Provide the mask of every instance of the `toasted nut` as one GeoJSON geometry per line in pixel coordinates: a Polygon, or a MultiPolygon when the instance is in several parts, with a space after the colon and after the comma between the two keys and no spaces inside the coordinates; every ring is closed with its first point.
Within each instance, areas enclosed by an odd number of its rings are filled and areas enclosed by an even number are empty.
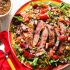
{"type": "Polygon", "coordinates": [[[70,47],[68,46],[66,46],[66,50],[70,50],[70,47]]]}
{"type": "Polygon", "coordinates": [[[70,37],[68,37],[68,41],[70,41],[70,37]]]}

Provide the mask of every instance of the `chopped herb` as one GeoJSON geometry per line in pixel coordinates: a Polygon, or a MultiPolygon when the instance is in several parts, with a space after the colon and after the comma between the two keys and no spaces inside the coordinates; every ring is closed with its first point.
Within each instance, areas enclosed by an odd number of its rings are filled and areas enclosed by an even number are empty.
{"type": "Polygon", "coordinates": [[[35,57],[33,61],[29,61],[27,59],[27,63],[28,62],[34,67],[37,66],[38,58],[35,57]]]}
{"type": "Polygon", "coordinates": [[[14,31],[16,27],[17,26],[13,25],[12,25],[11,30],[14,34],[14,31]]]}
{"type": "Polygon", "coordinates": [[[22,62],[26,59],[25,58],[24,56],[19,56],[21,57],[18,57],[21,62],[22,62]]]}
{"type": "Polygon", "coordinates": [[[50,65],[56,63],[60,62],[59,61],[59,59],[55,60],[51,59],[49,62],[50,65]]]}
{"type": "Polygon", "coordinates": [[[56,4],[52,3],[50,3],[49,6],[53,7],[58,6],[56,4]]]}
{"type": "Polygon", "coordinates": [[[53,12],[49,11],[47,11],[48,14],[50,18],[53,18],[53,12]]]}
{"type": "Polygon", "coordinates": [[[23,18],[20,16],[14,16],[14,18],[21,22],[23,22],[23,18]]]}

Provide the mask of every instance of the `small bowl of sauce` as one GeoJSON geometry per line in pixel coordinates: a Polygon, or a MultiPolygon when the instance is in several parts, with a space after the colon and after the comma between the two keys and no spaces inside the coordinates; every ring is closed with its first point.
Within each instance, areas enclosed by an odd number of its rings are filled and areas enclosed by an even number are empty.
{"type": "Polygon", "coordinates": [[[10,11],[11,9],[11,0],[0,0],[0,17],[6,16],[10,11]]]}

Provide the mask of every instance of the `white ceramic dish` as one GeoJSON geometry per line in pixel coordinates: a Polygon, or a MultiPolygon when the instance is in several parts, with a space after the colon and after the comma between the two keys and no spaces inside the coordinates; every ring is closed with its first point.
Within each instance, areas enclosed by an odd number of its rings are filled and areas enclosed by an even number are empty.
{"type": "Polygon", "coordinates": [[[0,18],[3,17],[4,17],[9,14],[10,10],[11,12],[12,5],[12,1],[10,0],[10,4],[11,3],[9,11],[8,10],[5,14],[1,15],[0,14],[0,18]]]}

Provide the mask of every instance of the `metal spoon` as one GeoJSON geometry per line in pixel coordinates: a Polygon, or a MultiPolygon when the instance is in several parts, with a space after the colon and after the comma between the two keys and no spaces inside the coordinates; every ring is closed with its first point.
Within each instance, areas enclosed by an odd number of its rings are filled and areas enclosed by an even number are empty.
{"type": "Polygon", "coordinates": [[[11,70],[16,70],[11,60],[8,56],[8,55],[5,51],[5,46],[1,40],[0,41],[0,49],[4,54],[7,60],[9,65],[11,68],[11,70]]]}

